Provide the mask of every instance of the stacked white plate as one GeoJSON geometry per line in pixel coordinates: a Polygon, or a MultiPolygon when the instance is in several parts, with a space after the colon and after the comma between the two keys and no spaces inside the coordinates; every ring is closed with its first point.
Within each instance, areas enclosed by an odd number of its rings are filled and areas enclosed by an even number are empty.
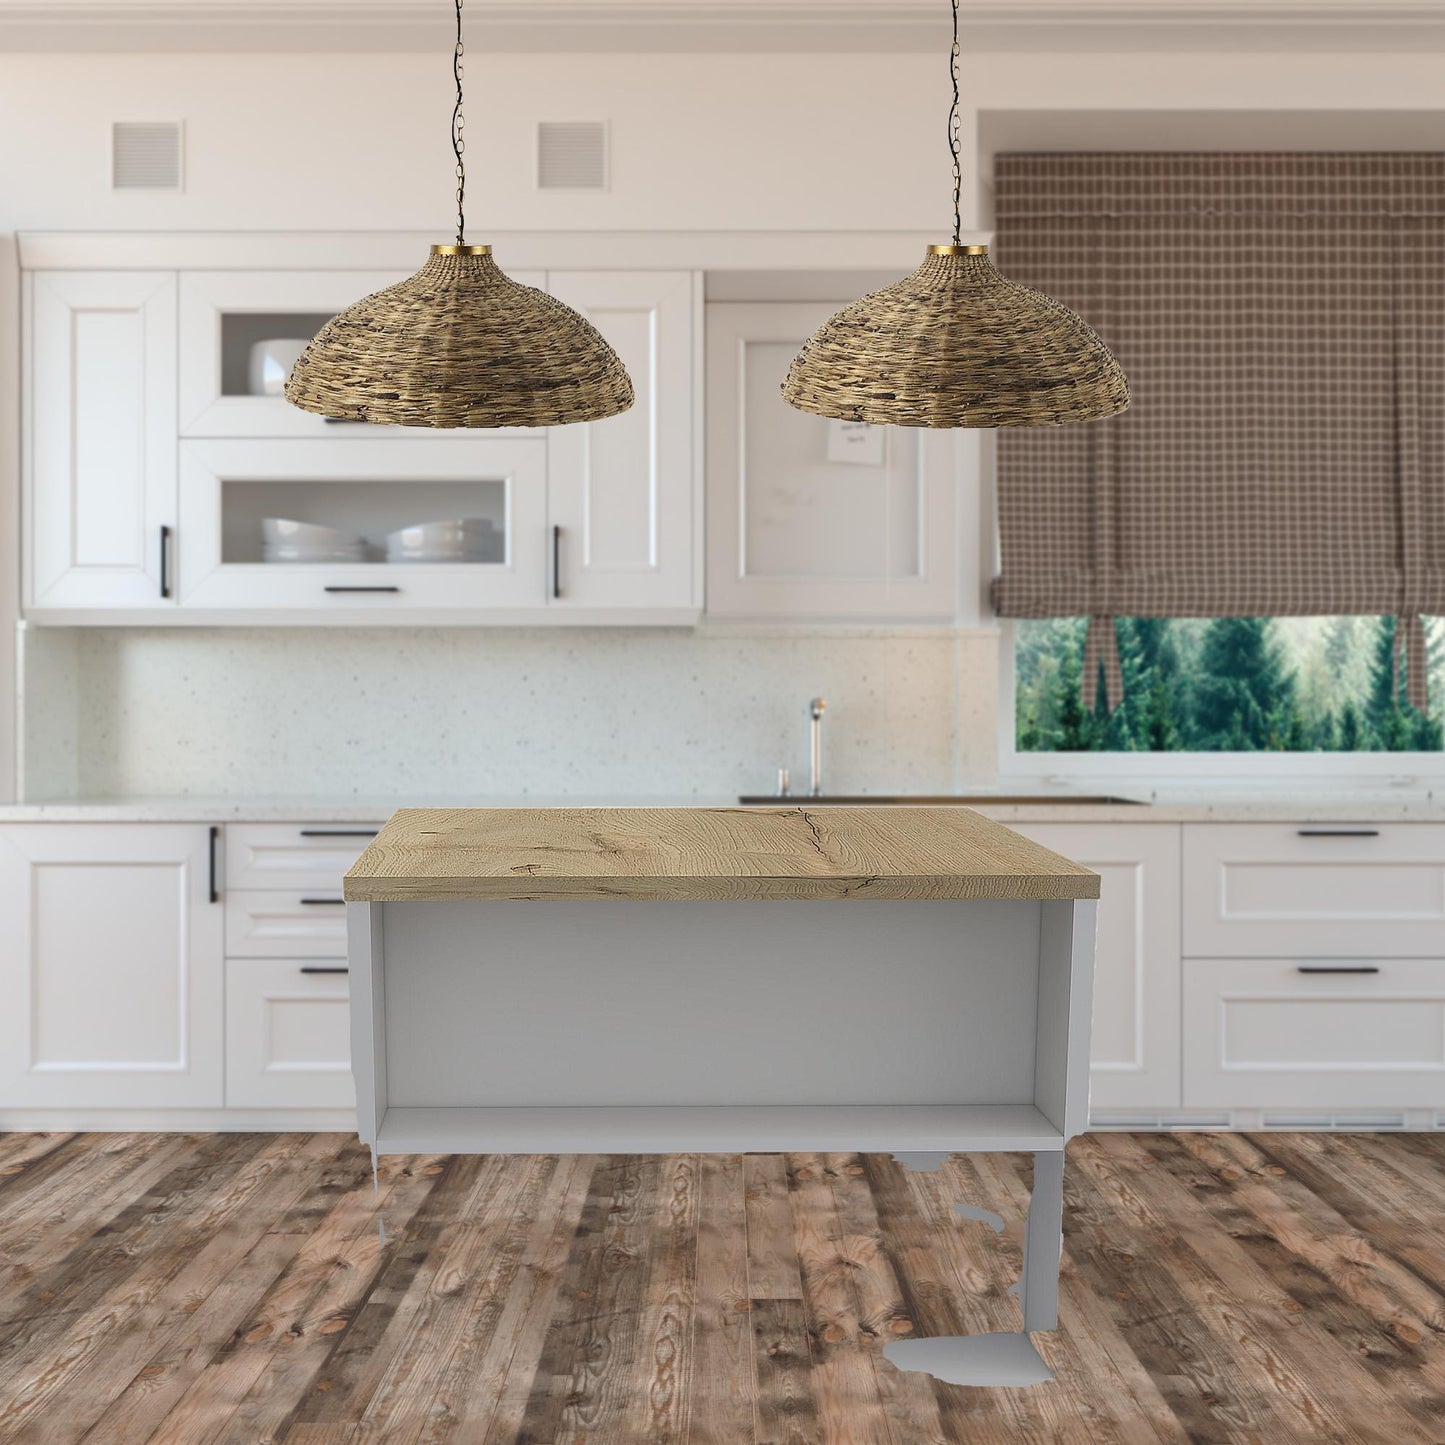
{"type": "Polygon", "coordinates": [[[387,541],[387,562],[400,564],[433,563],[502,563],[505,559],[504,535],[490,520],[472,518],[416,524],[389,534],[387,541]]]}
{"type": "Polygon", "coordinates": [[[281,518],[267,518],[262,521],[263,543],[263,561],[270,563],[311,563],[320,564],[362,562],[367,560],[366,542],[361,538],[330,527],[281,518]]]}

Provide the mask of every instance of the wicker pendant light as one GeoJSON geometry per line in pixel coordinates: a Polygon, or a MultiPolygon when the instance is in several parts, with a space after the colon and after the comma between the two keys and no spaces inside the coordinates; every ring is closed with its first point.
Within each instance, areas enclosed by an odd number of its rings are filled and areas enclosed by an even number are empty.
{"type": "Polygon", "coordinates": [[[809,339],[794,361],[782,388],[785,400],[797,409],[832,418],[878,424],[937,428],[1035,426],[1094,420],[1122,413],[1130,403],[1126,375],[1100,339],[1078,315],[1042,294],[1004,279],[989,260],[986,247],[961,243],[961,192],[958,0],[952,0],[953,44],[950,61],[954,95],[948,128],[954,178],[954,232],[952,245],[931,246],[923,263],[914,274],[843,309],[809,339]]]}
{"type": "Polygon", "coordinates": [[[296,362],[285,388],[286,399],[301,409],[339,420],[438,428],[537,427],[598,420],[625,412],[635,401],[631,380],[618,356],[587,319],[549,295],[508,278],[493,261],[490,246],[465,244],[465,184],[462,97],[462,0],[455,0],[457,29],[453,65],[456,92],[452,136],[457,178],[457,242],[432,246],[430,260],[412,278],[368,296],[342,311],[319,331],[296,362]]]}

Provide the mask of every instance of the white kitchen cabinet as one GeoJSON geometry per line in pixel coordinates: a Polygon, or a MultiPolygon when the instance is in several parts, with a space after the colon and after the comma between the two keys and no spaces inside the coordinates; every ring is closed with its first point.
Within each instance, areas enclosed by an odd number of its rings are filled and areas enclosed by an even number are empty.
{"type": "Polygon", "coordinates": [[[216,883],[216,831],[203,826],[27,824],[0,828],[0,916],[6,920],[5,948],[0,953],[0,1108],[208,1108],[223,1104],[222,908],[216,883]]]}
{"type": "Polygon", "coordinates": [[[249,823],[228,825],[225,836],[225,875],[228,894],[243,893],[249,897],[254,889],[305,896],[340,897],[345,874],[379,831],[382,822],[370,823],[249,823]]]}
{"type": "Polygon", "coordinates": [[[638,405],[620,417],[572,427],[444,431],[330,422],[255,391],[249,373],[252,348],[264,340],[307,340],[338,310],[410,273],[358,269],[258,270],[38,271],[25,275],[26,610],[34,621],[56,623],[454,622],[676,624],[694,621],[702,608],[700,419],[700,274],[688,271],[508,271],[516,281],[550,290],[590,317],[617,349],[635,380],[638,405]],[[415,522],[488,519],[498,528],[497,555],[473,564],[391,567],[381,561],[385,534],[415,522]],[[368,561],[329,567],[263,563],[260,526],[265,516],[332,525],[367,538],[368,561]]]}
{"type": "Polygon", "coordinates": [[[1331,958],[1324,962],[1313,959],[1188,959],[1184,971],[1184,1105],[1199,1108],[1293,1109],[1298,1111],[1423,1108],[1438,1109],[1445,1100],[1445,959],[1331,958]]]}
{"type": "Polygon", "coordinates": [[[350,1066],[349,995],[345,957],[330,961],[303,958],[283,960],[228,959],[226,965],[226,1105],[232,1108],[325,1109],[354,1107],[355,1095],[350,1066]]]}
{"type": "Polygon", "coordinates": [[[1184,954],[1189,957],[1438,957],[1445,953],[1445,825],[1425,823],[1251,823],[1247,824],[1191,824],[1184,827],[1184,954]]]}
{"type": "Polygon", "coordinates": [[[228,958],[344,958],[346,947],[344,904],[339,881],[335,888],[293,891],[231,891],[226,901],[226,954],[228,958]]]}
{"type": "Polygon", "coordinates": [[[170,537],[176,523],[176,277],[172,272],[39,272],[28,278],[28,358],[24,418],[27,607],[33,611],[122,607],[160,614],[174,609],[170,537]]]}
{"type": "Polygon", "coordinates": [[[554,428],[549,433],[549,513],[555,542],[552,602],[560,611],[613,608],[701,609],[701,588],[697,538],[701,493],[695,422],[700,279],[694,272],[552,272],[547,287],[557,298],[586,316],[616,350],[633,380],[637,400],[630,412],[598,422],[554,428]]]}
{"type": "Polygon", "coordinates": [[[956,612],[958,584],[955,515],[958,456],[952,433],[914,428],[874,428],[815,417],[787,406],[779,392],[789,364],[808,336],[836,309],[827,304],[717,303],[707,307],[707,610],[710,615],[809,620],[951,620],[956,612]]]}
{"type": "MultiPolygon", "coordinates": [[[[184,271],[180,278],[179,307],[179,432],[185,437],[344,438],[364,441],[410,434],[408,428],[357,423],[335,423],[287,404],[282,396],[254,394],[249,379],[251,349],[256,343],[278,339],[309,340],[333,315],[367,295],[408,278],[412,271],[335,270],[184,271]]],[[[545,286],[544,272],[520,272],[513,277],[526,285],[545,286]]],[[[508,435],[515,432],[475,431],[470,436],[508,435]]]]}
{"type": "Polygon", "coordinates": [[[1181,1101],[1180,1044],[1180,827],[1168,824],[1010,823],[1012,829],[1102,875],[1096,955],[1091,1070],[1091,1108],[1151,1110],[1179,1107],[1181,1101]]]}
{"type": "Polygon", "coordinates": [[[547,444],[541,436],[520,433],[504,438],[491,435],[387,437],[364,447],[347,440],[186,440],[181,443],[181,501],[178,543],[181,609],[220,613],[275,612],[296,620],[335,614],[372,621],[409,617],[419,611],[466,616],[498,609],[544,608],[550,551],[547,524],[547,444]],[[498,544],[492,560],[458,564],[390,564],[385,560],[387,534],[414,523],[484,517],[492,522],[498,544]],[[370,561],[327,564],[268,563],[263,560],[262,521],[269,516],[323,525],[366,540],[370,561]]]}

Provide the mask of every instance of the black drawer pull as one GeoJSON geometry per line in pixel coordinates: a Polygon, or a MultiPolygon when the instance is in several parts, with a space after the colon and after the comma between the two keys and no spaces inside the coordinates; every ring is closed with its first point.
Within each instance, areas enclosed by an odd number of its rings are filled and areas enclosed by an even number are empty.
{"type": "Polygon", "coordinates": [[[1380,973],[1381,969],[1377,966],[1336,966],[1314,965],[1299,965],[1297,971],[1302,974],[1313,975],[1375,975],[1380,973]]]}
{"type": "Polygon", "coordinates": [[[402,590],[399,586],[391,585],[326,585],[323,590],[328,593],[384,593],[393,594],[398,593],[402,590]]]}
{"type": "Polygon", "coordinates": [[[1347,837],[1372,838],[1380,836],[1380,830],[1373,828],[1299,828],[1296,834],[1301,837],[1347,837]]]}
{"type": "Polygon", "coordinates": [[[349,968],[345,966],[303,966],[299,971],[304,975],[344,975],[349,973],[349,968]]]}
{"type": "Polygon", "coordinates": [[[344,898],[301,897],[298,902],[302,906],[344,906],[344,898]]]}
{"type": "Polygon", "coordinates": [[[380,829],[340,830],[312,829],[300,829],[300,836],[304,838],[374,838],[379,834],[380,829]]]}
{"type": "Polygon", "coordinates": [[[172,528],[163,524],[160,528],[160,578],[159,585],[161,599],[171,599],[172,589],[170,577],[170,559],[172,528]]]}
{"type": "Polygon", "coordinates": [[[212,824],[209,829],[208,847],[209,851],[209,871],[208,890],[209,902],[214,904],[220,901],[217,859],[217,853],[220,836],[220,827],[212,824]]]}

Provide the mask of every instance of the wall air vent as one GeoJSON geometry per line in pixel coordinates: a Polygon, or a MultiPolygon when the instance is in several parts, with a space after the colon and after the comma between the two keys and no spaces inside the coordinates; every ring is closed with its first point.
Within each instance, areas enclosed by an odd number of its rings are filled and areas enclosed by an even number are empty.
{"type": "Polygon", "coordinates": [[[112,188],[116,190],[180,190],[182,186],[181,161],[182,128],[180,122],[114,122],[112,128],[112,188]]]}
{"type": "Polygon", "coordinates": [[[540,122],[537,135],[537,186],[543,191],[605,191],[608,187],[607,143],[609,130],[603,122],[540,122]]]}

